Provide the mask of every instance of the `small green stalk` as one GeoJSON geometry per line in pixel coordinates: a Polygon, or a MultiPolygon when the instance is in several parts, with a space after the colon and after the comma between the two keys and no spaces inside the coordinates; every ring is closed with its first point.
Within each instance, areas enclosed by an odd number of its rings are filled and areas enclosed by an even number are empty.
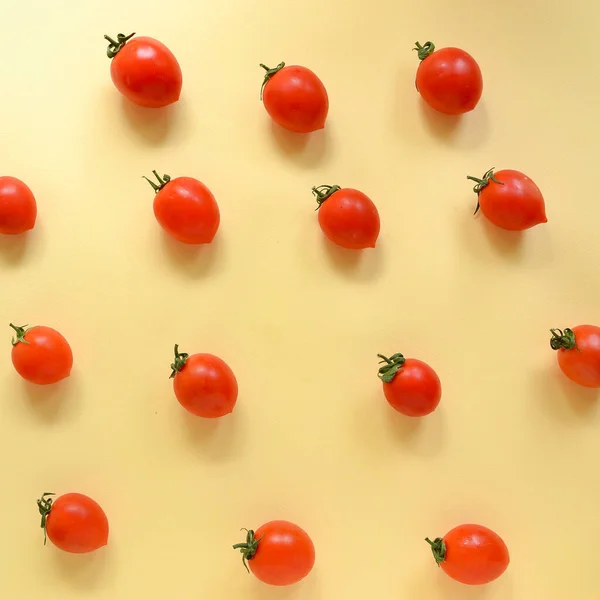
{"type": "Polygon", "coordinates": [[[16,339],[14,336],[11,341],[13,346],[16,346],[18,343],[29,344],[29,342],[25,340],[25,335],[31,328],[28,327],[28,325],[16,326],[10,322],[9,326],[14,330],[16,334],[16,339]]]}
{"type": "Polygon", "coordinates": [[[418,42],[415,42],[415,48],[412,49],[418,51],[418,57],[421,61],[431,55],[435,50],[435,45],[429,41],[422,45],[418,42]]]}
{"type": "Polygon", "coordinates": [[[340,185],[335,185],[331,186],[327,185],[320,185],[322,186],[313,187],[312,192],[316,199],[318,205],[316,210],[318,210],[321,206],[328,198],[341,189],[340,185]]]}
{"type": "Polygon", "coordinates": [[[260,91],[260,99],[262,102],[263,96],[263,92],[266,85],[270,79],[282,69],[285,67],[285,62],[280,62],[275,68],[271,68],[261,63],[259,66],[263,68],[266,72],[260,91]]]}
{"type": "MultiPolygon", "coordinates": [[[[481,179],[471,176],[467,176],[467,179],[476,182],[476,184],[473,188],[473,190],[478,196],[485,187],[492,181],[500,185],[504,185],[504,183],[496,179],[494,175],[494,166],[485,173],[481,179]]],[[[479,197],[475,213],[476,215],[480,208],[479,197]]]]}
{"type": "Polygon", "coordinates": [[[260,542],[262,538],[258,539],[255,538],[255,532],[244,528],[242,531],[247,531],[246,542],[236,544],[232,546],[234,550],[239,550],[242,555],[242,561],[245,568],[249,572],[247,561],[252,559],[256,553],[260,542]]]}
{"type": "Polygon", "coordinates": [[[166,174],[161,177],[156,170],[153,170],[153,173],[159,183],[157,184],[145,176],[141,176],[151,185],[153,189],[156,194],[166,186],[170,182],[171,178],[170,176],[166,174]]]}
{"type": "Polygon", "coordinates": [[[401,369],[406,361],[404,357],[401,353],[397,353],[388,358],[386,356],[379,354],[377,356],[382,359],[379,364],[385,363],[378,371],[378,377],[385,383],[390,383],[401,369]]]}
{"type": "Polygon", "coordinates": [[[559,329],[550,329],[552,336],[550,342],[552,349],[557,350],[561,349],[570,350],[575,349],[579,352],[581,352],[577,345],[574,332],[569,327],[563,330],[559,329]]]}
{"type": "Polygon", "coordinates": [[[52,510],[53,500],[50,496],[55,496],[55,494],[46,492],[42,496],[37,502],[38,509],[41,516],[41,523],[40,525],[44,532],[44,545],[46,545],[47,539],[47,532],[46,528],[48,516],[52,510]]]}
{"type": "Polygon", "coordinates": [[[439,567],[441,563],[445,561],[447,549],[444,540],[441,538],[435,538],[433,542],[428,538],[424,540],[431,546],[432,552],[438,566],[439,567]]]}
{"type": "Polygon", "coordinates": [[[175,355],[174,361],[171,365],[172,372],[169,378],[174,378],[177,373],[182,370],[185,365],[189,355],[188,353],[179,353],[178,348],[178,344],[175,344],[174,349],[174,357],[175,355]]]}
{"type": "Polygon", "coordinates": [[[109,43],[107,50],[107,56],[111,59],[115,57],[118,53],[125,45],[135,34],[135,32],[127,36],[121,33],[117,34],[117,41],[116,41],[107,35],[104,35],[104,37],[109,43]]]}

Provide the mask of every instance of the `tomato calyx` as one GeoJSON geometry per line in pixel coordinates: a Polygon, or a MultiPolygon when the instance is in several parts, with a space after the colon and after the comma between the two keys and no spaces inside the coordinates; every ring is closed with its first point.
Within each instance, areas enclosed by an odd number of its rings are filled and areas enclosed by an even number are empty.
{"type": "Polygon", "coordinates": [[[321,206],[328,198],[341,189],[340,185],[335,185],[331,186],[327,185],[322,185],[311,188],[313,195],[315,195],[318,205],[316,210],[318,210],[321,206]]]}
{"type": "Polygon", "coordinates": [[[166,174],[161,177],[156,170],[153,170],[153,175],[158,179],[158,185],[145,176],[142,176],[152,187],[156,194],[166,186],[170,182],[171,178],[170,176],[166,174]]]}
{"type": "MultiPolygon", "coordinates": [[[[481,179],[471,176],[467,176],[467,179],[476,182],[476,184],[473,188],[473,190],[478,196],[484,188],[492,181],[501,185],[505,183],[500,181],[495,178],[494,171],[495,167],[493,167],[485,173],[481,179]]],[[[479,199],[474,214],[477,214],[480,208],[479,199]]]]}
{"type": "Polygon", "coordinates": [[[254,531],[243,528],[242,531],[246,531],[247,533],[245,542],[239,543],[232,546],[235,549],[240,551],[242,555],[242,561],[245,568],[249,572],[247,561],[252,559],[256,553],[260,542],[262,538],[256,539],[254,531]]]}
{"type": "Polygon", "coordinates": [[[263,68],[266,72],[260,91],[260,99],[262,102],[263,96],[263,92],[266,85],[270,79],[282,69],[285,67],[285,62],[280,62],[275,68],[271,68],[261,63],[259,66],[263,68]]]}
{"type": "Polygon", "coordinates": [[[121,33],[117,34],[117,41],[116,41],[107,35],[104,35],[104,37],[109,43],[107,50],[107,56],[111,59],[115,57],[118,53],[125,45],[135,34],[135,32],[127,36],[121,33]]]}
{"type": "Polygon", "coordinates": [[[174,349],[174,354],[175,356],[174,361],[171,365],[172,372],[169,378],[174,378],[177,373],[182,370],[185,365],[187,360],[189,357],[189,353],[179,353],[178,348],[178,344],[175,344],[174,349]]]}
{"type": "Polygon", "coordinates": [[[385,363],[378,371],[378,377],[385,383],[390,383],[401,369],[405,362],[404,356],[400,353],[395,353],[389,358],[381,354],[376,355],[383,360],[378,363],[385,363]]]}
{"type": "Polygon", "coordinates": [[[44,532],[44,545],[46,545],[47,539],[47,532],[46,530],[47,518],[50,513],[52,509],[53,499],[51,496],[55,496],[55,494],[46,492],[37,500],[37,504],[39,512],[41,516],[41,523],[40,525],[44,532]]]}
{"type": "Polygon", "coordinates": [[[31,328],[27,325],[19,326],[15,326],[12,322],[8,325],[14,330],[16,334],[16,339],[14,336],[11,341],[13,346],[16,346],[18,343],[29,344],[29,342],[25,340],[24,336],[31,328]]]}
{"type": "Polygon", "coordinates": [[[550,343],[553,350],[557,350],[561,349],[570,350],[574,348],[579,352],[581,352],[577,345],[574,332],[569,328],[565,328],[564,330],[558,329],[550,329],[552,336],[550,343]]]}
{"type": "Polygon", "coordinates": [[[429,538],[425,538],[425,540],[431,547],[432,552],[438,566],[439,567],[441,563],[445,561],[446,557],[447,548],[443,538],[435,538],[433,542],[429,538]]]}
{"type": "Polygon", "coordinates": [[[413,50],[416,50],[418,53],[418,58],[422,61],[430,55],[435,51],[435,46],[430,40],[423,45],[422,45],[417,41],[413,50]]]}

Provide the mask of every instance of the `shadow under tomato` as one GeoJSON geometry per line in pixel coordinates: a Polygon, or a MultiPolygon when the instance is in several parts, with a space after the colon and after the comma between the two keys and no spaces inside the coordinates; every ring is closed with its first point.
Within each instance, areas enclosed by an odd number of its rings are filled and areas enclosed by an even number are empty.
{"type": "Polygon", "coordinates": [[[110,537],[109,539],[109,545],[91,553],[81,554],[73,554],[62,551],[57,548],[52,548],[53,558],[59,577],[73,586],[83,590],[88,590],[101,587],[102,582],[106,580],[106,573],[109,568],[110,558],[110,537]]]}
{"type": "Polygon", "coordinates": [[[27,252],[29,244],[27,243],[31,232],[27,232],[19,235],[4,235],[0,234],[0,262],[10,266],[17,265],[22,262],[27,252]]]}
{"type": "MultiPolygon", "coordinates": [[[[389,407],[384,407],[388,410],[386,415],[389,432],[395,441],[412,451],[424,456],[433,456],[439,454],[444,448],[446,435],[444,419],[443,406],[439,406],[433,413],[422,417],[408,417],[389,407]]],[[[440,404],[444,401],[442,397],[440,404]]]]}
{"type": "Polygon", "coordinates": [[[185,244],[175,239],[163,231],[160,231],[161,241],[161,246],[164,254],[169,260],[173,264],[189,275],[195,277],[202,277],[208,275],[216,266],[222,254],[222,237],[218,231],[212,242],[208,244],[185,244]]]}
{"type": "Polygon", "coordinates": [[[322,243],[324,254],[328,260],[336,269],[340,273],[350,278],[362,281],[371,281],[376,279],[381,273],[383,266],[383,259],[384,255],[382,242],[377,241],[377,248],[369,248],[362,250],[352,250],[343,248],[333,243],[324,236],[322,236],[322,243]]]}
{"type": "Polygon", "coordinates": [[[77,374],[71,374],[70,376],[54,384],[46,385],[37,385],[22,379],[23,390],[30,409],[41,421],[50,422],[68,415],[74,408],[77,384],[77,374]]]}
{"type": "Polygon", "coordinates": [[[299,582],[288,586],[274,586],[265,584],[261,582],[252,575],[250,576],[253,581],[249,581],[243,592],[243,596],[255,600],[293,600],[307,598],[314,600],[319,600],[323,597],[319,585],[317,567],[315,567],[307,577],[299,582]]]}
{"type": "Polygon", "coordinates": [[[328,155],[329,139],[329,134],[328,125],[326,124],[324,129],[309,133],[297,133],[287,130],[272,121],[270,122],[271,132],[271,136],[281,153],[290,158],[302,166],[311,167],[321,164],[328,155]]]}

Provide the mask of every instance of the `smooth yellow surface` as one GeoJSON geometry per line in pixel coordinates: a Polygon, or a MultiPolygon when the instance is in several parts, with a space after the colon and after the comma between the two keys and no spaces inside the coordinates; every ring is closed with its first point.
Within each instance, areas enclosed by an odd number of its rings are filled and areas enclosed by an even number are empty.
{"type": "Polygon", "coordinates": [[[548,343],[548,328],[600,322],[598,156],[600,87],[596,44],[600,9],[590,1],[399,1],[131,0],[124,2],[5,1],[0,56],[1,172],[26,180],[38,198],[39,216],[35,231],[20,239],[0,239],[1,318],[5,358],[0,362],[1,540],[0,595],[1,600],[138,600],[279,600],[557,600],[598,597],[600,413],[597,394],[564,380],[548,343]],[[175,52],[185,76],[181,101],[165,111],[140,110],[123,100],[111,83],[103,33],[133,32],[159,38],[175,52]],[[231,544],[241,540],[239,527],[256,527],[273,517],[293,520],[309,531],[317,550],[316,568],[303,583],[287,589],[270,588],[247,576],[231,544]],[[484,97],[475,111],[461,119],[444,118],[424,107],[413,85],[418,60],[411,45],[431,39],[439,46],[458,45],[476,56],[484,75],[484,97]],[[154,170],[201,179],[214,192],[223,214],[220,231],[211,247],[189,248],[167,240],[154,220],[152,190],[140,177],[154,170]],[[274,128],[258,98],[263,63],[283,61],[312,67],[328,88],[331,110],[325,131],[303,138],[274,128]],[[508,544],[513,562],[503,578],[484,588],[462,587],[437,570],[423,537],[440,535],[461,522],[479,522],[496,530],[508,544]],[[213,352],[229,362],[239,379],[240,395],[234,415],[214,423],[188,416],[175,400],[168,377],[173,343],[190,352],[213,352]],[[545,194],[549,222],[521,235],[505,234],[472,215],[476,200],[466,174],[480,175],[491,166],[523,170],[545,194]],[[111,522],[110,546],[91,556],[70,556],[43,544],[34,500],[44,491],[88,493],[102,504],[111,522]],[[377,250],[348,254],[324,243],[309,188],[325,182],[363,189],[378,205],[383,225],[377,250]],[[69,339],[76,357],[73,375],[65,384],[40,389],[22,382],[11,366],[9,321],[54,326],[69,339]],[[377,353],[399,352],[428,361],[440,375],[444,391],[439,410],[421,421],[404,419],[388,408],[376,377],[377,353]]]}

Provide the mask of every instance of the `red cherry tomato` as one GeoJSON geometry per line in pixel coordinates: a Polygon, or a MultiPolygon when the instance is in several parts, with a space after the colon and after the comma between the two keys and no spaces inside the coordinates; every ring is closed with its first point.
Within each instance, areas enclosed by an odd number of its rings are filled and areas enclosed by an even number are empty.
{"type": "Polygon", "coordinates": [[[2,176],[0,179],[0,234],[13,235],[20,234],[32,229],[34,227],[37,215],[37,205],[33,194],[27,185],[18,179],[10,176],[2,176]]]}
{"type": "Polygon", "coordinates": [[[322,230],[328,239],[339,246],[349,249],[357,249],[374,248],[380,231],[380,221],[377,209],[373,202],[364,194],[357,190],[349,188],[341,188],[337,185],[331,186],[323,185],[311,188],[318,202],[318,219],[322,230]]]}
{"type": "Polygon", "coordinates": [[[310,70],[301,66],[286,66],[282,61],[277,67],[271,69],[263,64],[259,65],[267,71],[261,89],[261,98],[267,111],[273,120],[280,126],[293,132],[306,133],[315,131],[323,128],[328,112],[329,104],[327,92],[321,80],[310,70]]]}
{"type": "Polygon", "coordinates": [[[434,43],[428,42],[422,46],[417,41],[415,49],[421,62],[418,68],[416,78],[416,86],[423,99],[434,109],[445,114],[456,115],[472,111],[478,103],[482,95],[483,83],[481,71],[476,61],[466,52],[457,48],[445,48],[435,51],[434,43]]]}
{"type": "Polygon", "coordinates": [[[221,359],[211,354],[196,354],[190,355],[178,352],[178,345],[175,345],[175,360],[171,366],[172,370],[171,376],[174,380],[174,392],[181,405],[192,414],[206,418],[215,418],[224,416],[232,412],[237,401],[238,385],[234,374],[230,367],[221,359]]]}
{"type": "Polygon", "coordinates": [[[107,517],[101,507],[92,499],[85,495],[77,493],[69,493],[53,499],[54,493],[44,493],[37,503],[41,518],[41,526],[44,530],[44,544],[47,536],[55,546],[66,552],[80,554],[94,551],[106,545],[108,540],[109,528],[107,517]]]}
{"type": "Polygon", "coordinates": [[[103,36],[110,42],[106,53],[111,60],[111,78],[117,89],[130,101],[140,106],[154,108],[160,108],[175,102],[179,99],[182,86],[182,73],[179,65],[173,53],[163,44],[159,41],[149,37],[139,37],[131,39],[135,34],[128,35],[118,34],[116,41],[107,36],[103,36]]]}
{"type": "Polygon", "coordinates": [[[509,552],[504,542],[495,532],[481,525],[465,524],[454,528],[442,538],[437,538],[432,542],[429,538],[425,539],[431,546],[435,560],[445,573],[458,582],[470,585],[479,585],[488,583],[496,579],[506,571],[510,561],[509,552]]]}
{"type": "Polygon", "coordinates": [[[154,214],[161,227],[174,238],[186,244],[204,244],[212,242],[220,223],[220,212],[216,201],[213,195],[205,185],[196,179],[188,177],[180,177],[172,180],[167,174],[160,178],[157,171],[153,171],[159,183],[158,185],[145,177],[153,188],[156,194],[154,202],[154,214]]]}
{"type": "Polygon", "coordinates": [[[406,416],[415,417],[425,416],[436,410],[441,398],[441,383],[435,371],[428,365],[420,360],[411,358],[405,359],[402,354],[397,353],[388,358],[382,355],[378,355],[384,365],[379,369],[378,376],[383,382],[383,389],[386,399],[393,408],[406,416]]]}
{"type": "Polygon", "coordinates": [[[20,327],[11,324],[9,325],[15,330],[16,334],[12,341],[12,362],[19,375],[31,383],[42,385],[53,384],[69,376],[73,365],[73,356],[72,351],[66,339],[57,331],[49,327],[39,326],[27,328],[27,325],[20,327]]]}
{"type": "Polygon", "coordinates": [[[592,388],[600,388],[600,327],[589,325],[582,325],[569,329],[551,329],[552,337],[550,341],[551,347],[558,352],[557,356],[559,367],[569,379],[582,386],[592,388]]]}
{"type": "Polygon", "coordinates": [[[473,190],[478,196],[478,202],[475,215],[480,208],[486,218],[495,225],[503,229],[516,231],[525,230],[547,221],[544,200],[540,190],[532,180],[521,172],[513,170],[502,170],[495,173],[493,168],[485,173],[481,179],[470,176],[466,178],[476,182],[473,190]]]}
{"type": "Polygon", "coordinates": [[[290,522],[282,520],[267,522],[256,531],[247,530],[246,542],[232,546],[242,553],[244,566],[251,571],[261,581],[270,585],[281,586],[291,585],[301,580],[308,575],[314,566],[315,558],[315,550],[312,541],[306,532],[298,526],[290,522]]]}

